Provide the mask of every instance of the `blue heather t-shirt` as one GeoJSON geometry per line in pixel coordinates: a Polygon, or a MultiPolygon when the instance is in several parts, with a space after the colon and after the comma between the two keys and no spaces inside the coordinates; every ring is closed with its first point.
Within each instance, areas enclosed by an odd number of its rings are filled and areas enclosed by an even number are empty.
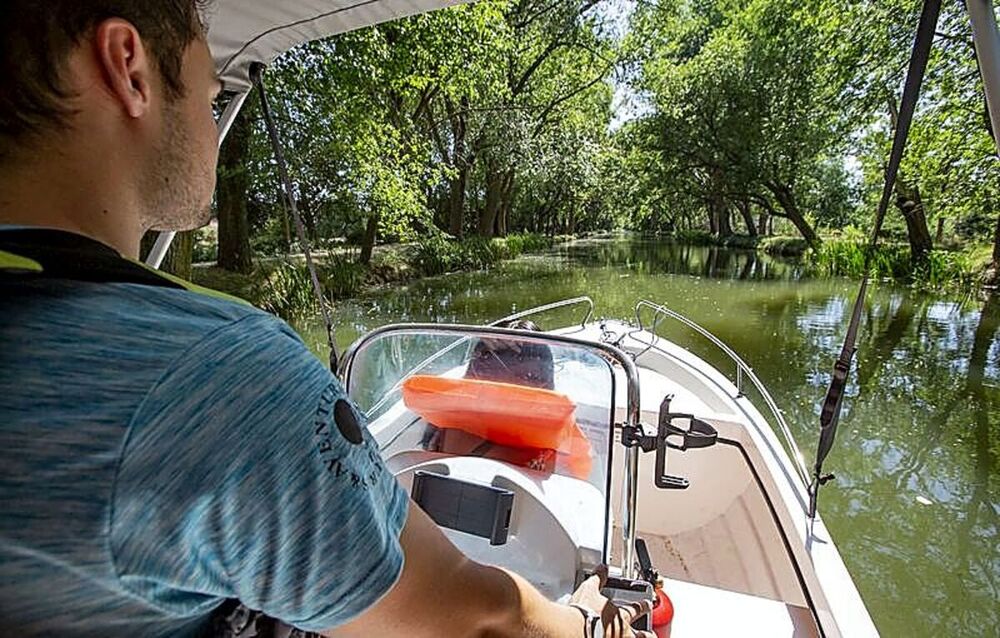
{"type": "Polygon", "coordinates": [[[92,283],[54,279],[15,283],[0,281],[0,635],[177,636],[197,634],[214,608],[229,597],[304,629],[323,630],[355,618],[393,587],[404,560],[398,540],[407,510],[407,496],[384,466],[355,406],[346,402],[342,387],[285,323],[250,307],[182,290],[124,283],[92,283]],[[363,437],[352,436],[351,423],[351,415],[360,422],[363,437]]]}

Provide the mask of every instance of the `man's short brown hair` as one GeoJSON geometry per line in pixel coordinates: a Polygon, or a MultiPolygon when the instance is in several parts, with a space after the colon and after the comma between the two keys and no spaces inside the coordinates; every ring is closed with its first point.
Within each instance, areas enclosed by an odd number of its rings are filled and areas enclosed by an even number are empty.
{"type": "Polygon", "coordinates": [[[199,11],[202,0],[1,0],[0,5],[0,142],[0,160],[4,159],[16,144],[26,136],[64,125],[71,112],[66,100],[71,97],[63,77],[66,58],[70,51],[102,21],[114,17],[125,19],[136,27],[162,75],[168,94],[175,97],[184,93],[180,78],[183,55],[188,45],[204,32],[199,11]]]}

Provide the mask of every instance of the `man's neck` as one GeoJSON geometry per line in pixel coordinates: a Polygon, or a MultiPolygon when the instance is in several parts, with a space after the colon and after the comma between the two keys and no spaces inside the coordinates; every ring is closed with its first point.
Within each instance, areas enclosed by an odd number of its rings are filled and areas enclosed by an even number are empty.
{"type": "Polygon", "coordinates": [[[137,208],[137,202],[113,183],[107,177],[113,170],[105,166],[103,171],[64,170],[57,162],[44,168],[36,165],[10,168],[6,166],[0,167],[0,223],[59,229],[83,235],[110,246],[126,257],[138,258],[141,238],[145,231],[139,215],[133,213],[137,208]]]}
{"type": "Polygon", "coordinates": [[[139,248],[142,232],[129,232],[125,229],[99,223],[90,223],[86,220],[81,220],[79,215],[67,216],[52,210],[55,214],[40,214],[38,209],[29,209],[23,214],[18,214],[17,210],[7,206],[7,202],[0,202],[0,224],[5,224],[56,229],[71,232],[88,237],[109,246],[124,256],[136,259],[139,255],[139,248]]]}

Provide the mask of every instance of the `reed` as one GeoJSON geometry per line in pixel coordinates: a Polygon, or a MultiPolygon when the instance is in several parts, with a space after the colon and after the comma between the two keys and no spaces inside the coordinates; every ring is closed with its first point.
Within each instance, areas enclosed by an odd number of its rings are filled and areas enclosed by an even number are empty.
{"type": "Polygon", "coordinates": [[[424,239],[417,243],[414,258],[414,265],[424,276],[431,276],[458,271],[487,269],[504,260],[514,258],[524,253],[551,247],[553,239],[543,235],[531,233],[520,233],[501,238],[486,239],[477,237],[455,240],[442,235],[438,235],[424,239]]]}
{"type": "Polygon", "coordinates": [[[253,276],[254,282],[250,289],[247,300],[263,310],[276,315],[288,321],[294,321],[310,317],[315,311],[315,300],[310,275],[304,263],[290,259],[284,258],[269,263],[267,267],[259,267],[253,276]]]}
{"type": "MultiPolygon", "coordinates": [[[[952,250],[933,250],[921,259],[912,259],[909,248],[904,244],[887,244],[877,247],[872,259],[869,272],[872,277],[906,284],[916,288],[968,290],[982,285],[987,260],[979,247],[960,251],[952,250]]],[[[810,266],[820,275],[834,276],[861,277],[864,271],[866,245],[862,242],[847,240],[828,240],[808,256],[810,266]]]]}

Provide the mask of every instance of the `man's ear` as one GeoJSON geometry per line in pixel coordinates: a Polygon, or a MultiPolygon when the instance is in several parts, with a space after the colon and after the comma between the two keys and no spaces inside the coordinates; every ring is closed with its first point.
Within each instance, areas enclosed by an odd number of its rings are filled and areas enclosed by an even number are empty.
{"type": "Polygon", "coordinates": [[[154,74],[156,70],[151,59],[137,30],[130,22],[119,18],[110,18],[98,24],[95,33],[95,44],[98,63],[102,72],[106,89],[117,101],[130,118],[138,118],[147,113],[151,106],[154,74]]]}

